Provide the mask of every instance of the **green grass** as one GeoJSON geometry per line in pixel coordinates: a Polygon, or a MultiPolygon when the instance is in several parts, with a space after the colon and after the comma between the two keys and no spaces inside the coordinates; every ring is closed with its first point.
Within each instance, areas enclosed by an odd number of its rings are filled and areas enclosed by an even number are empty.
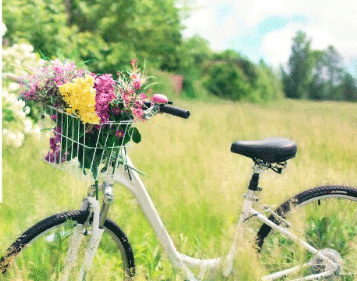
{"type": "MultiPolygon", "coordinates": [[[[160,115],[145,123],[138,126],[142,134],[142,142],[131,149],[131,155],[136,167],[147,175],[143,179],[158,210],[178,249],[184,253],[196,257],[215,257],[228,251],[240,210],[243,196],[251,175],[252,161],[248,158],[230,153],[230,144],[236,140],[257,140],[274,136],[288,137],[298,143],[297,157],[288,162],[288,167],[281,176],[269,171],[262,175],[260,186],[264,189],[260,197],[261,204],[276,205],[299,192],[318,185],[339,184],[357,187],[357,115],[356,104],[345,103],[294,101],[285,100],[280,102],[260,105],[219,101],[215,103],[180,101],[175,104],[191,111],[191,119],[185,120],[166,115],[160,115]]],[[[85,184],[46,164],[39,159],[37,139],[28,139],[24,146],[18,149],[3,147],[3,201],[0,205],[0,251],[4,252],[11,242],[30,226],[47,215],[79,207],[87,189],[85,184]]],[[[139,280],[182,280],[175,272],[134,198],[126,189],[115,185],[115,204],[110,211],[110,217],[119,224],[127,235],[134,249],[139,280]]],[[[235,264],[236,273],[232,280],[257,280],[262,271],[259,267],[259,259],[251,250],[251,246],[243,244],[235,264]]]]}

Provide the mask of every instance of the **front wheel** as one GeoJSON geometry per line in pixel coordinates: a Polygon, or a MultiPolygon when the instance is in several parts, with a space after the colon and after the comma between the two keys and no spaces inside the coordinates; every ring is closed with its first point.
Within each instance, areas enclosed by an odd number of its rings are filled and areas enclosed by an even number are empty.
{"type": "MultiPolygon", "coordinates": [[[[9,248],[5,256],[0,259],[0,276],[6,280],[62,280],[64,275],[63,271],[67,255],[73,232],[88,221],[89,211],[69,211],[46,218],[35,225],[22,234],[9,248]]],[[[104,231],[98,248],[91,267],[91,271],[86,273],[86,280],[130,280],[135,274],[135,268],[133,252],[126,236],[120,228],[112,221],[107,219],[104,225],[104,231]]],[[[69,276],[65,279],[72,280],[78,280],[78,276],[82,266],[85,253],[90,236],[90,228],[84,228],[79,232],[80,240],[76,262],[70,271],[69,276]]]]}
{"type": "MultiPolygon", "coordinates": [[[[277,216],[271,215],[269,219],[279,225],[287,227],[289,231],[295,234],[302,239],[338,264],[338,268],[334,269],[333,276],[326,277],[322,280],[344,280],[348,281],[357,280],[357,189],[341,186],[324,186],[308,190],[299,194],[282,204],[275,212],[291,224],[289,226],[277,216]]],[[[257,244],[260,251],[262,261],[267,271],[267,274],[271,274],[301,265],[305,264],[306,266],[294,272],[293,276],[289,276],[287,280],[297,279],[298,280],[314,280],[312,279],[299,279],[323,274],[329,270],[329,265],[280,233],[264,223],[257,235],[257,244]]],[[[281,280],[287,276],[276,279],[281,280]]]]}

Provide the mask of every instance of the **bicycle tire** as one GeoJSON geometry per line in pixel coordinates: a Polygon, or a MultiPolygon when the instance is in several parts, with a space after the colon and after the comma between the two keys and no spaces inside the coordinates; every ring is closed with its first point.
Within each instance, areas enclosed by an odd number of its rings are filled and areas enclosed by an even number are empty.
{"type": "MultiPolygon", "coordinates": [[[[338,260],[338,255],[333,251],[336,250],[341,254],[343,261],[339,272],[334,273],[340,276],[338,280],[357,280],[357,265],[356,261],[357,253],[357,189],[344,186],[320,186],[300,193],[280,205],[274,212],[284,219],[292,220],[292,216],[305,219],[299,228],[303,237],[315,247],[320,250],[327,249],[333,258],[338,260]],[[331,205],[336,205],[336,211],[333,211],[331,205]]],[[[279,252],[285,257],[280,260],[283,263],[292,263],[297,259],[296,254],[289,250],[282,250],[290,245],[285,237],[277,231],[273,230],[269,225],[263,224],[257,234],[256,240],[259,252],[263,255],[264,251],[268,253],[269,259],[265,262],[262,256],[263,265],[269,264],[267,273],[271,273],[283,270],[278,263],[272,262],[274,255],[272,252],[279,252]]],[[[321,261],[315,260],[315,265],[310,265],[309,269],[309,274],[317,274],[326,269],[321,261]]],[[[285,224],[283,220],[272,214],[267,218],[276,224],[279,225],[285,224]]],[[[299,253],[301,263],[301,256],[305,255],[302,259],[311,260],[311,255],[299,253]]],[[[307,274],[300,272],[300,275],[307,274]]]]}
{"type": "MultiPolygon", "coordinates": [[[[83,224],[88,220],[89,210],[77,210],[75,211],[69,211],[53,215],[37,223],[22,234],[8,249],[5,256],[0,259],[0,271],[2,271],[4,278],[14,278],[15,275],[18,281],[18,272],[27,276],[22,280],[58,280],[60,275],[57,264],[47,269],[41,269],[39,263],[44,260],[51,260],[51,257],[37,256],[30,251],[36,252],[36,244],[40,245],[42,252],[40,255],[56,255],[55,261],[61,262],[57,256],[66,257],[67,249],[62,249],[64,244],[68,246],[70,238],[68,231],[72,230],[76,224],[83,224]],[[31,249],[27,256],[30,258],[23,257],[29,249],[31,249]],[[40,260],[32,260],[32,254],[35,258],[40,260]],[[13,263],[20,260],[15,267],[13,263]],[[23,264],[28,261],[28,265],[23,264]],[[55,244],[57,241],[60,246],[55,244]],[[51,232],[55,234],[48,234],[51,232]]],[[[122,267],[121,277],[111,277],[111,280],[132,280],[135,274],[135,264],[133,252],[125,233],[110,219],[106,219],[104,226],[104,232],[96,256],[100,250],[103,257],[108,255],[107,251],[111,251],[110,263],[114,263],[113,258],[113,252],[119,250],[122,267]],[[114,240],[114,249],[108,245],[114,240]],[[101,246],[103,241],[105,245],[101,246]]],[[[107,280],[102,277],[98,280],[107,280]]],[[[83,234],[83,238],[85,236],[91,236],[83,234]]],[[[117,254],[114,258],[119,258],[117,254]]],[[[120,262],[116,260],[116,263],[120,262]]]]}

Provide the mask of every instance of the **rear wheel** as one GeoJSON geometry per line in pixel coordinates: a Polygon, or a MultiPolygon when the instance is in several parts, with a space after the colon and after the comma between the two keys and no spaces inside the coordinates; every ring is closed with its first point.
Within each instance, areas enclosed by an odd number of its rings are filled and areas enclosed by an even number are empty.
{"type": "MultiPolygon", "coordinates": [[[[72,235],[77,225],[83,225],[88,219],[89,211],[69,211],[46,218],[29,229],[20,236],[9,248],[6,255],[0,261],[0,269],[5,280],[62,280],[64,265],[72,235]]],[[[107,219],[104,225],[104,232],[92,264],[91,271],[86,274],[86,280],[130,280],[135,274],[135,268],[133,252],[126,236],[120,228],[112,221],[107,219]]],[[[77,261],[75,265],[71,270],[68,280],[78,280],[78,276],[90,236],[86,228],[81,232],[82,238],[77,257],[77,261]]]]}
{"type": "MultiPolygon", "coordinates": [[[[295,234],[323,253],[338,264],[338,268],[334,270],[334,276],[327,277],[323,280],[357,280],[357,189],[340,186],[324,186],[305,191],[299,194],[282,204],[275,212],[280,216],[290,222],[289,231],[295,234]]],[[[260,229],[257,236],[257,243],[261,254],[261,258],[268,274],[270,274],[288,269],[303,264],[309,263],[307,266],[299,270],[286,280],[296,279],[312,275],[322,274],[331,268],[328,264],[312,254],[302,247],[293,242],[279,232],[264,224],[260,229]]],[[[275,223],[282,226],[287,224],[276,216],[272,215],[268,218],[275,223]]]]}

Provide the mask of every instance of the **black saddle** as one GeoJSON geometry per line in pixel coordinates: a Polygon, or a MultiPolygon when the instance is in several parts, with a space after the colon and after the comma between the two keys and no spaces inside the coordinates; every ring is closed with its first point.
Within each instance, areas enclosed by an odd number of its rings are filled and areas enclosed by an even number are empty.
{"type": "Polygon", "coordinates": [[[282,162],[295,157],[297,151],[297,147],[296,143],[292,141],[285,138],[277,137],[272,138],[268,138],[260,141],[237,141],[232,144],[231,149],[232,152],[246,156],[251,158],[255,160],[259,159],[267,163],[277,163],[282,162]]]}

